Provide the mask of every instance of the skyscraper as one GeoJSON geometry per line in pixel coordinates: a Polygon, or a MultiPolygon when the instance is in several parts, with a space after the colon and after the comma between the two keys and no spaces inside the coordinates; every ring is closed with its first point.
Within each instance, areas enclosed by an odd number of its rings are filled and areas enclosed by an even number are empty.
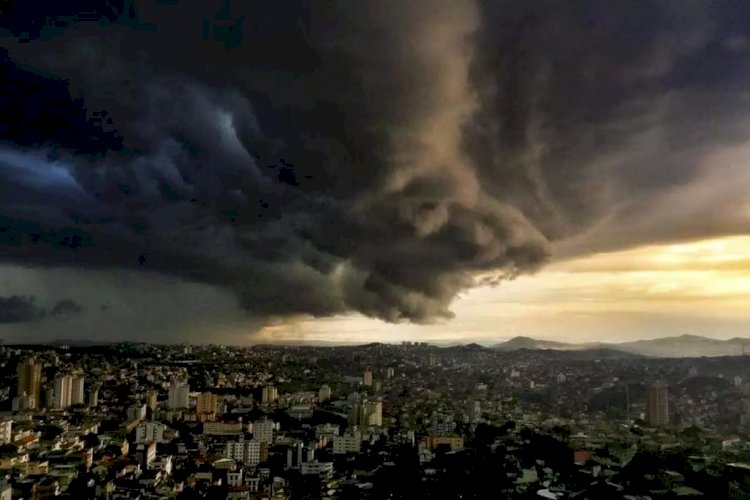
{"type": "Polygon", "coordinates": [[[199,414],[211,415],[215,415],[219,411],[220,401],[218,397],[210,392],[203,392],[197,396],[196,401],[196,412],[199,414]]]}
{"type": "Polygon", "coordinates": [[[370,401],[366,400],[354,404],[349,414],[348,419],[350,425],[364,427],[378,427],[382,426],[382,402],[378,401],[370,401]]]}
{"type": "Polygon", "coordinates": [[[170,409],[187,408],[189,404],[189,386],[183,382],[179,382],[169,388],[168,397],[168,406],[170,409]]]}
{"type": "Polygon", "coordinates": [[[149,408],[153,411],[155,411],[158,405],[158,392],[152,388],[151,390],[147,391],[146,398],[146,403],[149,408]]]}
{"type": "Polygon", "coordinates": [[[668,387],[664,382],[657,382],[648,388],[646,406],[646,419],[649,425],[654,426],[663,426],[669,423],[668,387]]]}
{"type": "Polygon", "coordinates": [[[71,405],[73,385],[73,377],[67,374],[63,375],[62,374],[55,377],[54,382],[54,386],[53,407],[56,409],[65,409],[71,405]]]}
{"type": "Polygon", "coordinates": [[[271,385],[263,386],[262,393],[262,403],[269,404],[275,402],[278,398],[278,392],[277,388],[271,385]]]}
{"type": "Polygon", "coordinates": [[[24,393],[28,398],[28,404],[30,409],[34,409],[39,407],[39,402],[41,378],[41,364],[35,358],[29,358],[19,363],[17,370],[18,378],[17,395],[21,397],[24,393]]]}
{"type": "Polygon", "coordinates": [[[373,380],[373,376],[372,372],[369,368],[364,371],[363,378],[363,385],[368,386],[372,386],[373,380]]]}
{"type": "Polygon", "coordinates": [[[89,389],[88,396],[88,403],[89,407],[94,408],[99,405],[98,404],[98,391],[99,393],[98,387],[92,387],[89,389]]]}
{"type": "Polygon", "coordinates": [[[267,419],[256,421],[253,424],[253,439],[260,442],[270,443],[274,441],[273,440],[274,422],[267,419]]]}
{"type": "Polygon", "coordinates": [[[329,386],[325,384],[324,384],[319,388],[318,399],[320,403],[324,402],[330,399],[332,394],[332,392],[329,386]]]}
{"type": "Polygon", "coordinates": [[[85,394],[84,389],[85,381],[84,377],[79,375],[72,377],[72,382],[71,405],[79,405],[85,404],[85,394]]]}

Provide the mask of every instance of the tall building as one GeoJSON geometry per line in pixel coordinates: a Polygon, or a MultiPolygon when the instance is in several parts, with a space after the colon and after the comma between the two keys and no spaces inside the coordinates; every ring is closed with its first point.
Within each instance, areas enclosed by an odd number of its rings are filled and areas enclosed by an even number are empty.
{"type": "Polygon", "coordinates": [[[0,445],[10,444],[12,441],[12,427],[13,423],[11,419],[0,421],[0,445]]]}
{"type": "Polygon", "coordinates": [[[350,425],[364,427],[378,427],[382,426],[382,402],[378,401],[368,401],[366,400],[353,405],[348,420],[350,425]]]}
{"type": "Polygon", "coordinates": [[[154,422],[145,422],[140,424],[136,428],[136,443],[140,444],[152,441],[159,443],[165,443],[164,433],[167,428],[165,424],[154,422]]]}
{"type": "Polygon", "coordinates": [[[395,371],[393,367],[388,367],[386,373],[386,377],[389,379],[393,378],[395,374],[395,371]]]}
{"type": "Polygon", "coordinates": [[[146,398],[146,403],[148,407],[153,411],[155,411],[157,407],[158,403],[158,392],[152,388],[151,390],[147,391],[146,398]]]}
{"type": "Polygon", "coordinates": [[[273,438],[274,422],[270,420],[265,419],[254,422],[253,427],[253,439],[260,442],[271,443],[273,442],[273,438]]]}
{"type": "Polygon", "coordinates": [[[365,401],[363,404],[363,425],[368,426],[374,426],[378,427],[382,426],[382,402],[378,401],[365,401]]]}
{"type": "Polygon", "coordinates": [[[268,385],[263,387],[262,394],[262,403],[269,404],[275,402],[278,398],[278,391],[276,387],[272,385],[268,385]]]}
{"type": "Polygon", "coordinates": [[[254,466],[258,465],[261,461],[261,448],[262,443],[254,439],[250,441],[241,440],[228,442],[226,447],[225,456],[244,463],[245,465],[254,466]]]}
{"type": "Polygon", "coordinates": [[[218,397],[210,392],[203,392],[197,396],[196,401],[196,412],[199,414],[206,414],[215,415],[219,411],[219,407],[220,401],[218,397]]]}
{"type": "Polygon", "coordinates": [[[12,403],[12,411],[22,411],[34,409],[31,405],[32,400],[25,392],[20,395],[13,398],[12,403]]]}
{"type": "Polygon", "coordinates": [[[24,394],[28,397],[28,408],[34,409],[39,407],[39,403],[41,379],[41,364],[35,358],[29,358],[19,363],[17,370],[18,380],[17,393],[18,397],[24,394]]]}
{"type": "Polygon", "coordinates": [[[139,402],[127,407],[127,417],[129,421],[141,420],[145,418],[147,413],[147,406],[139,402]]]}
{"type": "Polygon", "coordinates": [[[320,403],[324,402],[330,399],[332,394],[331,388],[328,385],[324,384],[319,388],[318,399],[320,403]]]}
{"type": "Polygon", "coordinates": [[[56,409],[63,409],[67,408],[71,405],[73,384],[73,377],[67,374],[63,375],[62,374],[55,377],[54,381],[53,398],[53,407],[56,409]]]}
{"type": "Polygon", "coordinates": [[[438,365],[438,358],[436,354],[434,353],[430,353],[428,359],[428,364],[431,368],[438,365]]]}
{"type": "Polygon", "coordinates": [[[333,454],[359,453],[361,449],[362,438],[361,433],[357,430],[349,430],[342,436],[333,436],[333,454]]]}
{"type": "Polygon", "coordinates": [[[439,436],[451,435],[456,429],[456,423],[451,415],[438,412],[433,412],[430,418],[430,426],[431,434],[439,436]]]}
{"type": "Polygon", "coordinates": [[[169,389],[168,398],[168,407],[171,409],[187,408],[189,405],[189,386],[183,382],[174,383],[169,389]]]}
{"type": "Polygon", "coordinates": [[[369,368],[364,371],[363,378],[363,385],[368,386],[372,386],[373,382],[373,376],[372,372],[369,368]]]}
{"type": "Polygon", "coordinates": [[[648,388],[646,406],[646,419],[649,425],[654,426],[663,426],[669,424],[668,386],[662,382],[657,382],[648,388]]]}
{"type": "Polygon", "coordinates": [[[98,405],[98,401],[99,391],[98,387],[91,387],[88,392],[88,403],[89,407],[94,408],[98,405]]]}
{"type": "Polygon", "coordinates": [[[84,390],[85,380],[83,376],[73,376],[71,384],[72,384],[71,397],[71,405],[83,405],[85,402],[85,394],[84,390]]]}

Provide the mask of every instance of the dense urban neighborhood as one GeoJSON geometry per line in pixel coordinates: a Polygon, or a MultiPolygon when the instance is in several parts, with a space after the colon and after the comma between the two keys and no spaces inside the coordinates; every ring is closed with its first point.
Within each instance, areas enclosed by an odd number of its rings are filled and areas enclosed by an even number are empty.
{"type": "Polygon", "coordinates": [[[750,364],[745,356],[664,359],[602,349],[569,351],[532,349],[507,350],[471,345],[444,347],[409,342],[398,345],[380,344],[347,347],[263,346],[250,347],[131,344],[15,346],[2,347],[3,412],[0,427],[1,498],[226,498],[230,499],[505,498],[667,498],[692,496],[744,498],[750,488],[750,364]]]}

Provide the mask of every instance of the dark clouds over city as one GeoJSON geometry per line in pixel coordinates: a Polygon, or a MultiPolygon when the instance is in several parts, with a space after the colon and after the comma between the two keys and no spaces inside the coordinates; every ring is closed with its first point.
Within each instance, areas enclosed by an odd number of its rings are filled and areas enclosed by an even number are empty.
{"type": "Polygon", "coordinates": [[[750,175],[744,164],[717,165],[714,159],[745,144],[747,130],[750,6],[744,2],[608,2],[482,1],[278,2],[121,0],[105,2],[54,2],[45,9],[30,2],[15,2],[0,15],[2,96],[0,103],[0,255],[5,277],[0,280],[0,296],[39,297],[14,314],[49,311],[30,317],[47,336],[148,338],[156,330],[163,341],[185,339],[185,329],[199,321],[205,334],[236,341],[254,328],[267,319],[300,315],[331,316],[353,312],[390,321],[426,322],[451,316],[451,301],[479,279],[495,282],[541,269],[549,260],[652,243],[747,233],[750,175]],[[49,317],[60,299],[74,304],[66,321],[52,322],[49,317]]]}

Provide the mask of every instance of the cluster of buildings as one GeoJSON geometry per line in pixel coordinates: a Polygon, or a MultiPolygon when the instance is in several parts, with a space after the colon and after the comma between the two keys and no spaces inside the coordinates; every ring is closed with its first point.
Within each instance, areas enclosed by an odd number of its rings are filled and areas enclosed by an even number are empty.
{"type": "Polygon", "coordinates": [[[659,360],[624,356],[613,358],[539,351],[501,352],[472,345],[441,349],[425,345],[376,345],[331,348],[299,347],[156,346],[141,344],[123,344],[97,348],[39,347],[32,349],[0,347],[0,363],[7,372],[0,393],[8,395],[0,410],[0,496],[4,498],[186,498],[279,499],[305,495],[315,498],[454,498],[466,491],[477,497],[594,497],[631,494],[635,497],[710,494],[710,489],[744,492],[750,454],[750,394],[742,380],[750,380],[750,366],[740,357],[728,359],[659,360]]]}

